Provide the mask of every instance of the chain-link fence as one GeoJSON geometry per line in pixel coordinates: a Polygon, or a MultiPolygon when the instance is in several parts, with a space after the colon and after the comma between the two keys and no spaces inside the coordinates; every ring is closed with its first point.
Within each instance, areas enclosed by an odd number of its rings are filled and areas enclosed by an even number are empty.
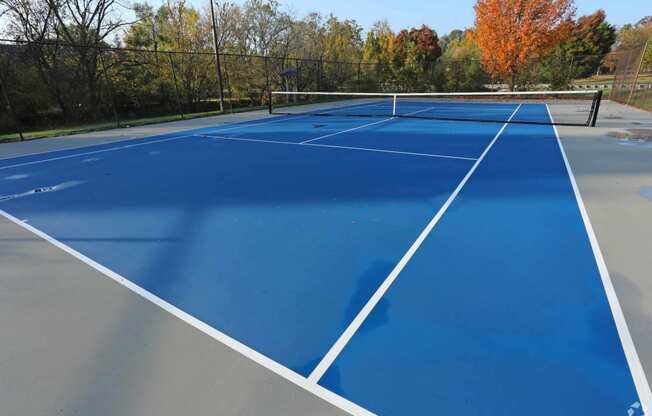
{"type": "Polygon", "coordinates": [[[287,57],[270,57],[220,53],[223,99],[220,103],[220,87],[213,52],[172,52],[103,47],[96,48],[51,42],[40,43],[13,41],[0,41],[0,108],[8,110],[0,112],[0,134],[7,137],[7,133],[52,130],[85,125],[90,129],[185,118],[266,107],[269,90],[375,91],[382,87],[377,64],[361,62],[338,62],[287,57]]]}
{"type": "Polygon", "coordinates": [[[616,59],[616,65],[614,82],[609,98],[615,101],[647,110],[652,111],[652,42],[648,41],[646,43],[630,49],[619,54],[616,59]]]}
{"type": "MultiPolygon", "coordinates": [[[[385,92],[421,92],[502,90],[508,86],[490,78],[485,72],[480,61],[472,57],[453,59],[440,58],[433,62],[398,65],[394,62],[338,62],[326,60],[220,53],[220,81],[213,52],[180,52],[72,45],[55,42],[29,42],[0,40],[0,108],[6,108],[0,114],[0,139],[17,136],[16,132],[31,132],[30,136],[59,134],[72,127],[81,130],[99,129],[263,108],[267,105],[269,91],[385,92]]],[[[517,81],[517,89],[570,89],[574,79],[604,72],[603,57],[553,55],[543,60],[534,60],[525,68],[517,81]]]]}

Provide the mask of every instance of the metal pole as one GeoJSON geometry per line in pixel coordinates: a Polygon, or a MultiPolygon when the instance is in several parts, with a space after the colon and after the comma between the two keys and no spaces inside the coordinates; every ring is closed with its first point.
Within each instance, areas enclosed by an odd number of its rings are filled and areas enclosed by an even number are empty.
{"type": "Polygon", "coordinates": [[[649,42],[649,39],[644,45],[640,60],[637,69],[633,83],[630,92],[627,102],[628,106],[629,105],[632,99],[635,90],[638,83],[640,72],[642,68],[643,63],[649,42]]]}
{"type": "Polygon", "coordinates": [[[182,108],[178,89],[177,82],[176,73],[172,59],[172,55],[168,51],[168,56],[173,76],[173,78],[175,89],[176,99],[179,113],[182,119],[184,119],[184,116],[182,108]]]}
{"type": "Polygon", "coordinates": [[[264,56],[264,68],[266,80],[266,87],[268,95],[271,104],[271,86],[269,70],[268,56],[264,56]]]}
{"type": "Polygon", "coordinates": [[[357,91],[360,92],[361,92],[361,62],[359,61],[357,65],[357,91]]]}
{"type": "Polygon", "coordinates": [[[23,133],[20,127],[18,120],[11,104],[5,84],[2,76],[0,73],[0,89],[2,90],[4,99],[6,103],[7,110],[12,117],[14,121],[15,128],[19,135],[21,141],[25,140],[24,139],[23,133]]]}
{"type": "Polygon", "coordinates": [[[212,29],[214,45],[216,72],[218,83],[219,96],[220,104],[220,111],[224,113],[224,103],[223,84],[221,68],[220,60],[218,39],[216,27],[216,21],[215,17],[213,0],[209,0],[212,23],[212,29]]]}
{"type": "Polygon", "coordinates": [[[599,90],[595,98],[593,103],[591,117],[589,122],[591,127],[595,127],[596,125],[598,115],[602,98],[603,94],[603,90],[599,90]]]}

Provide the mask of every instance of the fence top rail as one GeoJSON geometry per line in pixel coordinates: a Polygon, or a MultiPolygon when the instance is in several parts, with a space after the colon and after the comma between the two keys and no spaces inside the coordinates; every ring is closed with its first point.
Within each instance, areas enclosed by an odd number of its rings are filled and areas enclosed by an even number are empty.
{"type": "MultiPolygon", "coordinates": [[[[65,47],[95,49],[108,51],[125,52],[152,53],[192,55],[198,55],[215,56],[215,51],[189,51],[167,50],[158,50],[124,47],[119,47],[100,45],[84,45],[65,42],[53,41],[29,41],[25,40],[0,38],[0,46],[4,44],[12,44],[65,47]]],[[[327,64],[352,65],[380,65],[380,62],[348,61],[337,61],[321,59],[293,57],[289,56],[284,57],[280,56],[275,56],[227,52],[219,52],[220,56],[265,59],[296,61],[327,64]]]]}

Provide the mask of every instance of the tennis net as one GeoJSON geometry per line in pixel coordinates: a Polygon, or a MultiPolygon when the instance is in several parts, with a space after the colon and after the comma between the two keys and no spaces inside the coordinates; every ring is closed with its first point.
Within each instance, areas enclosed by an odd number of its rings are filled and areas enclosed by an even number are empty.
{"type": "Polygon", "coordinates": [[[269,114],[332,116],[386,117],[405,117],[456,121],[507,122],[530,124],[547,124],[585,126],[595,126],[603,91],[554,91],[443,93],[351,93],[329,92],[290,92],[276,91],[272,92],[269,101],[269,114]],[[511,116],[520,105],[521,110],[516,117],[511,116]],[[554,122],[549,113],[554,113],[554,122]]]}

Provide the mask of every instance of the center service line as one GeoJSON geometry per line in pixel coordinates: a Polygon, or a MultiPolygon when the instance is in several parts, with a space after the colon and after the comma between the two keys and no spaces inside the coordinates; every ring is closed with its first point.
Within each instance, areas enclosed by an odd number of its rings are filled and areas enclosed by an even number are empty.
{"type": "Polygon", "coordinates": [[[311,373],[308,378],[309,382],[317,383],[332,364],[360,327],[376,305],[387,291],[444,214],[473,174],[494,144],[506,128],[509,123],[521,107],[520,103],[483,152],[444,204],[424,229],[387,277],[330,349],[311,373]]]}

